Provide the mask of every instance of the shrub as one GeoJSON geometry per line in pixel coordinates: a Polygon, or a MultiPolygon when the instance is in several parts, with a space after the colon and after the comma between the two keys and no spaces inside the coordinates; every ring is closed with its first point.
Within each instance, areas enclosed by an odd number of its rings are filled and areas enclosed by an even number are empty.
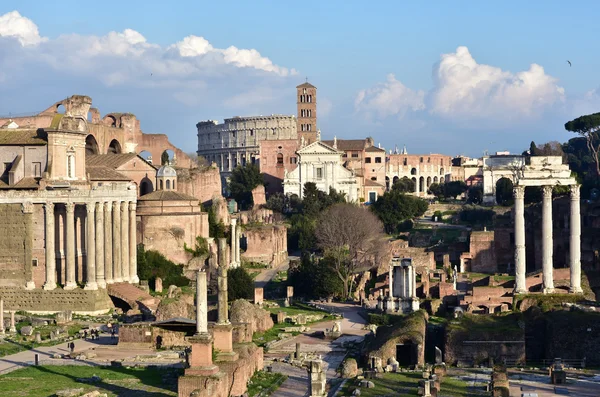
{"type": "Polygon", "coordinates": [[[228,292],[228,298],[230,302],[239,299],[253,300],[254,296],[254,283],[251,277],[243,267],[237,267],[239,268],[230,269],[227,274],[228,292]]]}
{"type": "Polygon", "coordinates": [[[153,287],[156,277],[160,277],[163,281],[163,285],[169,286],[167,285],[185,286],[189,285],[189,280],[183,274],[183,269],[182,265],[178,265],[168,259],[159,252],[154,250],[146,251],[142,243],[138,247],[137,257],[138,265],[138,273],[141,279],[148,280],[150,285],[153,287]]]}

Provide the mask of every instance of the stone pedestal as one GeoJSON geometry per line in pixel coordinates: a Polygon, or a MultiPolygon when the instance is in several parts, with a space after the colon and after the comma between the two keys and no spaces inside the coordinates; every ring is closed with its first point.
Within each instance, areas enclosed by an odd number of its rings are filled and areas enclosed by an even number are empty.
{"type": "Polygon", "coordinates": [[[236,361],[239,357],[238,353],[233,351],[232,332],[233,326],[230,324],[215,324],[213,328],[213,337],[214,341],[213,345],[215,350],[217,350],[217,361],[236,361]]]}
{"type": "Polygon", "coordinates": [[[258,305],[262,305],[263,303],[264,296],[264,292],[263,288],[255,288],[254,291],[254,303],[258,305]]]}
{"type": "Polygon", "coordinates": [[[319,359],[311,361],[308,368],[310,386],[309,393],[309,397],[322,397],[326,395],[326,375],[323,369],[323,361],[319,359]]]}
{"type": "Polygon", "coordinates": [[[212,337],[207,333],[205,334],[201,334],[188,338],[188,340],[191,344],[191,353],[189,361],[190,367],[185,369],[185,375],[205,376],[209,376],[217,373],[219,369],[212,361],[212,337]]]}

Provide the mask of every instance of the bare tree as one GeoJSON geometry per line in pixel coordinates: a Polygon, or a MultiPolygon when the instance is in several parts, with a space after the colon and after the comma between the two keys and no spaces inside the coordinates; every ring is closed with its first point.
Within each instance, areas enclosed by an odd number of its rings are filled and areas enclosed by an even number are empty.
{"type": "Polygon", "coordinates": [[[383,229],[383,225],[376,215],[366,208],[347,203],[340,203],[332,206],[321,214],[315,233],[319,247],[327,254],[331,255],[335,259],[334,266],[335,271],[344,284],[344,298],[351,296],[353,285],[353,276],[358,272],[372,267],[378,259],[384,256],[387,246],[383,229]]]}

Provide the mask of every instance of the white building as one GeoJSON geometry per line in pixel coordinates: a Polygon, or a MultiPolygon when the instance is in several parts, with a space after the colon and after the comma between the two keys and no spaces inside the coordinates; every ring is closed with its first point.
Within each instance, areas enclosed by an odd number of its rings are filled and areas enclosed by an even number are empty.
{"type": "Polygon", "coordinates": [[[342,159],[343,152],[337,150],[327,145],[320,141],[316,141],[311,144],[301,148],[296,153],[298,156],[298,167],[285,175],[284,182],[283,181],[285,195],[297,194],[301,199],[303,196],[303,188],[305,183],[310,182],[315,183],[318,189],[325,192],[329,192],[330,187],[338,191],[346,194],[347,201],[358,201],[357,193],[358,183],[356,175],[351,171],[344,167],[342,159]]]}

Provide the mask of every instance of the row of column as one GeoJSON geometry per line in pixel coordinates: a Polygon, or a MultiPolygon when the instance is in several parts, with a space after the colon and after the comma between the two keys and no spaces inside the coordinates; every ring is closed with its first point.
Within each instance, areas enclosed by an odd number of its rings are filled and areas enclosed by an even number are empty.
{"type": "MultiPolygon", "coordinates": [[[[579,185],[570,185],[570,253],[569,257],[570,271],[570,293],[581,293],[581,246],[580,189],[579,185]]],[[[515,273],[516,277],[515,286],[515,293],[525,293],[529,290],[526,285],[526,256],[525,233],[524,202],[525,186],[514,186],[513,191],[515,203],[515,273]]],[[[553,233],[552,210],[552,186],[543,186],[542,217],[542,258],[543,280],[543,293],[554,293],[553,272],[553,233]]]]}
{"type": "MultiPolygon", "coordinates": [[[[104,288],[109,284],[121,282],[138,283],[137,268],[136,221],[136,203],[124,201],[86,203],[87,216],[86,221],[86,254],[85,289],[95,290],[99,287],[104,288]]],[[[46,280],[43,288],[48,291],[57,288],[57,281],[54,203],[45,203],[46,260],[46,280]]],[[[77,288],[75,265],[75,203],[65,203],[66,211],[66,238],[65,242],[66,250],[65,272],[66,278],[64,289],[69,290],[77,288]]]]}
{"type": "Polygon", "coordinates": [[[237,225],[237,218],[231,218],[231,257],[230,261],[231,263],[231,267],[234,268],[239,267],[241,264],[240,241],[241,237],[241,229],[240,225],[237,225]]]}
{"type": "Polygon", "coordinates": [[[389,296],[393,298],[394,296],[394,285],[393,273],[395,268],[398,267],[400,271],[398,287],[399,287],[400,291],[395,291],[397,293],[399,293],[399,297],[404,299],[409,298],[416,298],[416,275],[414,267],[415,266],[402,264],[399,266],[395,266],[391,263],[389,271],[389,296]]]}

